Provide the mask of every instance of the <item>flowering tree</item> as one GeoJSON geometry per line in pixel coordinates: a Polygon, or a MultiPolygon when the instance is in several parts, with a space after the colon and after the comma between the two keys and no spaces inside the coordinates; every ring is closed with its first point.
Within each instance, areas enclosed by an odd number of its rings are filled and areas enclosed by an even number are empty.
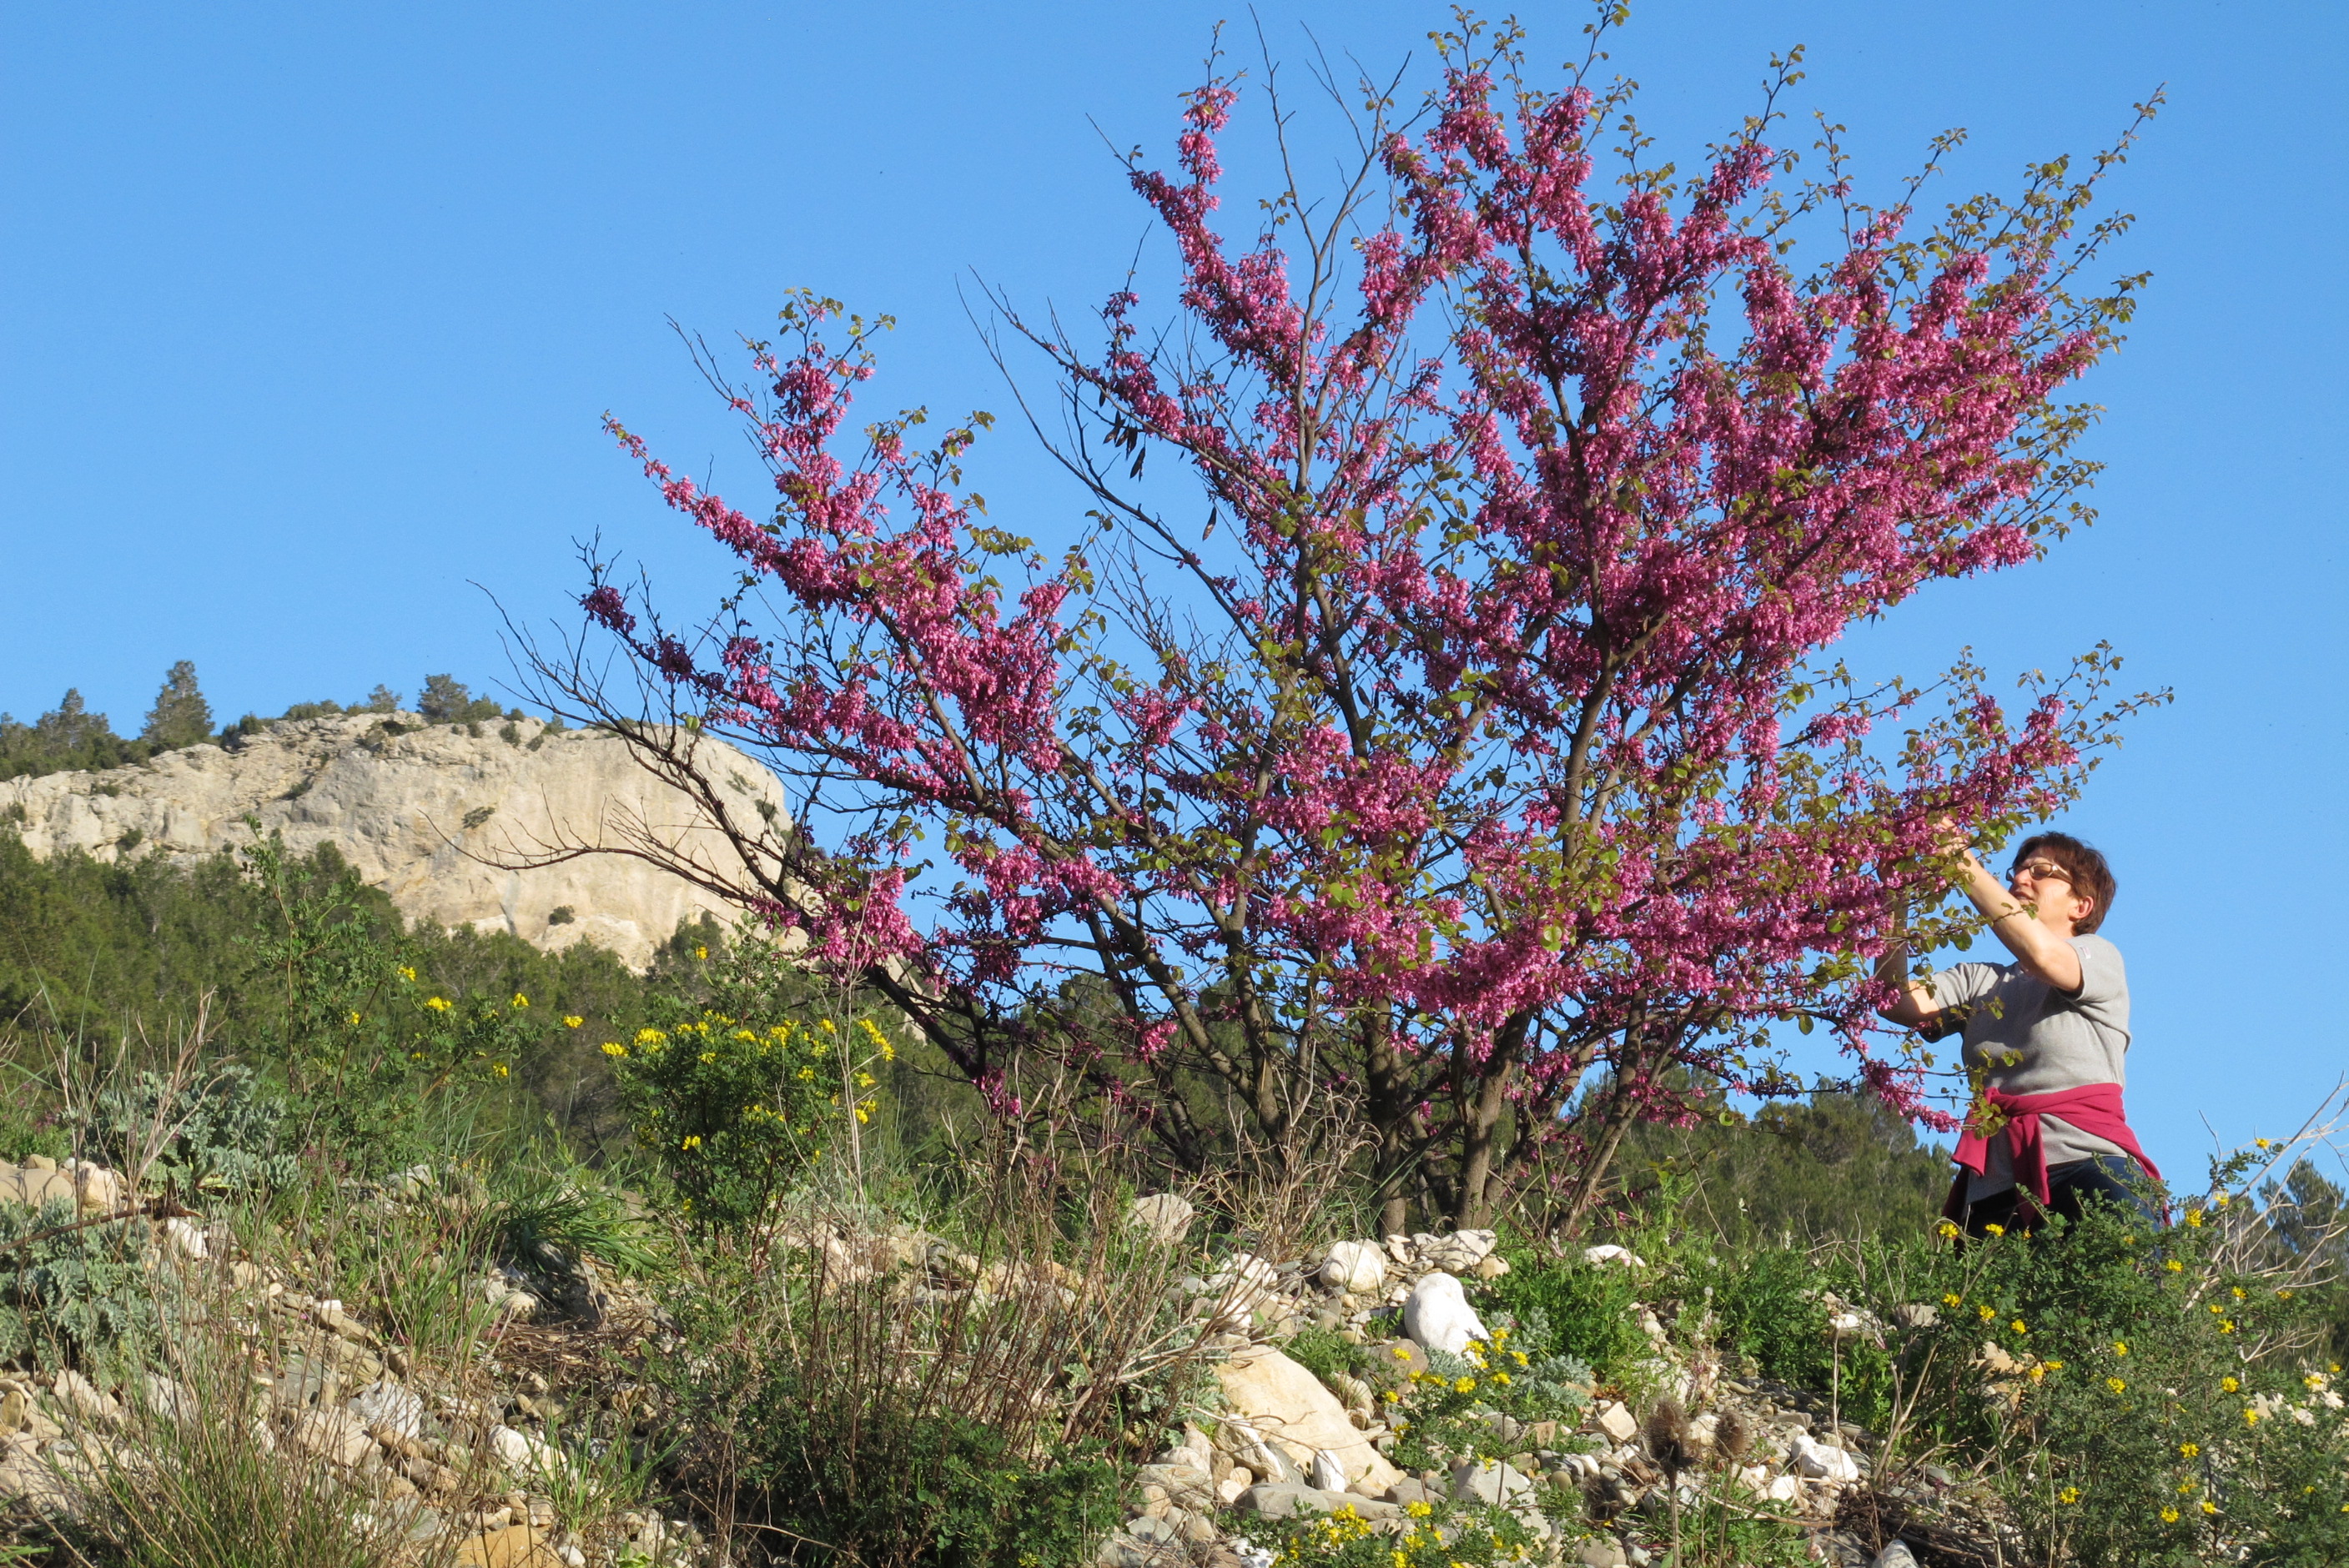
{"type": "Polygon", "coordinates": [[[918,411],[843,436],[880,326],[800,296],[744,388],[712,372],[774,476],[775,508],[762,520],[676,474],[615,423],[671,504],[738,556],[743,591],[692,632],[676,631],[598,562],[584,605],[639,669],[644,704],[612,699],[575,649],[540,669],[728,827],[752,874],[680,867],[803,936],[811,962],[888,995],[1006,1114],[1044,1067],[1128,1110],[1184,1166],[1215,1158],[1221,1119],[1298,1158],[1332,1097],[1357,1114],[1391,1228],[1414,1197],[1466,1223],[1547,1162],[1582,1203],[1629,1120],[1682,1110],[1671,1088],[1694,1071],[1765,1091],[1787,1087],[1765,1047],[1773,1023],[1831,1028],[1875,1089],[1919,1117],[1924,1060],[1874,1053],[1865,960],[1919,899],[1924,948],[1948,932],[1945,816],[1993,838],[2071,799],[2126,705],[2095,710],[2112,662],[2100,651],[2009,710],[1969,664],[1929,691],[1856,683],[1824,651],[1927,583],[2023,563],[2075,520],[2086,409],[2055,399],[2114,340],[2135,280],[2086,298],[2066,285],[2125,220],[2085,221],[2097,176],[2040,166],[2018,201],[1977,197],[1922,234],[1909,205],[1857,206],[1830,136],[1830,179],[1773,191],[1795,168],[1768,105],[1685,179],[1651,162],[1627,116],[1617,178],[1596,172],[1625,89],[1527,82],[1514,33],[1444,35],[1442,86],[1415,118],[1372,96],[1356,178],[1317,203],[1292,177],[1251,236],[1219,228],[1219,148],[1240,84],[1220,72],[1188,97],[1175,170],[1130,169],[1179,256],[1181,330],[1145,335],[1133,288],[1109,298],[1100,349],[1004,317],[1056,367],[1067,432],[1049,442],[1093,498],[1081,534],[1050,551],[988,523],[958,468],[986,417],[917,448],[918,411]],[[796,824],[757,821],[699,759],[711,731],[757,749],[802,793],[796,824]],[[1795,272],[1791,242],[1825,237],[1824,264],[1795,272]]]}

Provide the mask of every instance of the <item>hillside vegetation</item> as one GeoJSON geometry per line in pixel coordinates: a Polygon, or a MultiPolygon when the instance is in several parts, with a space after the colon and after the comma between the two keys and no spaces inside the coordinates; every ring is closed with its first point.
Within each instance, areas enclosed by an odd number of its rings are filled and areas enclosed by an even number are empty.
{"type": "Polygon", "coordinates": [[[543,954],[512,938],[409,926],[326,851],[296,863],[273,846],[191,867],[31,856],[0,832],[0,987],[13,1090],[0,1118],[0,1230],[21,1266],[0,1297],[0,1487],[27,1558],[109,1563],[1312,1563],[1870,1562],[1898,1540],[1923,1563],[2333,1563],[2349,1545],[2333,1287],[2341,1195],[2309,1167],[2262,1191],[2236,1161],[2158,1237],[2100,1219],[2079,1234],[1952,1251],[1930,1233],[1943,1159],[1872,1102],[1828,1091],[1741,1116],[1716,1090],[1683,1086],[1702,1114],[1627,1135],[1594,1222],[1569,1236],[1534,1192],[1495,1232],[1374,1233],[1377,1206],[1343,1161],[1288,1170],[1241,1149],[1225,1180],[1171,1190],[1143,1143],[1047,1100],[996,1115],[887,1010],[825,989],[736,932],[681,929],[641,975],[589,945],[543,954]]]}

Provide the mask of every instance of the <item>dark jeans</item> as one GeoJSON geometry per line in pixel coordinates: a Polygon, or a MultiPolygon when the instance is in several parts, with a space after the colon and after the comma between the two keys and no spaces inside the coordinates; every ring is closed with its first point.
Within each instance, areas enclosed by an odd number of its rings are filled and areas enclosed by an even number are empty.
{"type": "MultiPolygon", "coordinates": [[[[2090,1199],[2110,1202],[2127,1213],[2140,1216],[2149,1228],[2158,1229],[2158,1221],[2142,1198],[2128,1183],[2137,1168],[2126,1156],[2114,1155],[2059,1163],[2048,1167],[2051,1193],[2047,1212],[2076,1223],[2090,1199]]],[[[2039,1205],[2017,1187],[1987,1197],[1968,1206],[1963,1226],[1967,1235],[1982,1237],[1990,1223],[2027,1233],[2039,1223],[2039,1205]]]]}

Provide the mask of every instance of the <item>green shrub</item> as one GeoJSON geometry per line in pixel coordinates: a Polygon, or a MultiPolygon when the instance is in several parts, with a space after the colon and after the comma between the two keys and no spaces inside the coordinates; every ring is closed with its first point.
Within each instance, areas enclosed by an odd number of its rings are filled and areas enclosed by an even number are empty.
{"type": "Polygon", "coordinates": [[[1939,1368],[1919,1409],[1932,1432],[1994,1455],[2009,1505],[2034,1539],[2082,1568],[2154,1568],[2230,1559],[2305,1566],[2349,1562],[2349,1435],[2334,1363],[2321,1358],[2323,1327],[2306,1296],[2266,1276],[2252,1206],[2189,1203],[2178,1225],[2155,1234],[2140,1217],[2097,1204],[2082,1223],[2033,1237],[2004,1236],[1946,1258],[1938,1323],[1912,1337],[1904,1357],[1939,1368]]]}
{"type": "Polygon", "coordinates": [[[1511,1244],[1501,1251],[1511,1270],[1485,1288],[1485,1300],[1522,1318],[1538,1312],[1547,1330],[1542,1350],[1587,1362],[1604,1381],[1616,1378],[1648,1349],[1636,1316],[1637,1295],[1634,1282],[1624,1268],[1585,1264],[1579,1257],[1562,1258],[1511,1244]]]}
{"type": "Polygon", "coordinates": [[[1540,1542],[1522,1522],[1504,1510],[1485,1505],[1411,1503],[1402,1532],[1392,1535],[1378,1532],[1350,1507],[1327,1516],[1298,1518],[1274,1525],[1267,1544],[1277,1544],[1276,1568],[1489,1568],[1493,1565],[1539,1563],[1547,1560],[1540,1542]]]}
{"type": "MultiPolygon", "coordinates": [[[[1390,1398],[1391,1424],[1398,1436],[1391,1457],[1406,1470],[1441,1468],[1459,1459],[1502,1459],[1528,1446],[1495,1418],[1503,1416],[1518,1424],[1556,1420],[1564,1433],[1577,1428],[1592,1394],[1589,1367],[1573,1357],[1539,1353],[1540,1313],[1528,1312],[1526,1338],[1509,1327],[1495,1326],[1490,1342],[1472,1342],[1462,1355],[1428,1350],[1426,1368],[1412,1371],[1390,1398]]],[[[1547,1446],[1569,1446],[1560,1439],[1547,1446]]]]}
{"type": "Polygon", "coordinates": [[[115,1082],[98,1097],[87,1130],[96,1148],[119,1168],[132,1168],[151,1141],[157,1142],[146,1181],[185,1194],[274,1188],[294,1179],[295,1158],[281,1146],[280,1133],[286,1109],[283,1098],[261,1086],[251,1068],[233,1064],[218,1069],[205,1081],[177,1083],[150,1070],[115,1082]]]}
{"type": "Polygon", "coordinates": [[[715,1367],[709,1392],[736,1422],[738,1505],[761,1530],[775,1562],[895,1568],[1051,1568],[1089,1560],[1091,1545],[1120,1518],[1121,1473],[1096,1442],[1024,1452],[1015,1438],[992,1425],[951,1411],[910,1409],[882,1399],[853,1412],[837,1408],[835,1389],[810,1387],[794,1377],[761,1377],[748,1360],[715,1367]]]}
{"type": "Polygon", "coordinates": [[[158,1303],[145,1223],[138,1221],[95,1225],[80,1225],[72,1200],[59,1197],[36,1209],[0,1203],[0,1358],[98,1360],[151,1342],[159,1325],[158,1303]]]}
{"type": "Polygon", "coordinates": [[[854,1141],[872,1119],[875,1068],[895,1058],[895,1047],[873,1018],[809,1017],[815,997],[810,979],[751,932],[714,956],[700,947],[699,971],[656,1010],[657,1024],[602,1047],[613,1059],[616,1089],[641,1148],[653,1155],[679,1193],[688,1219],[699,1229],[736,1229],[764,1217],[776,1196],[837,1141],[854,1141]]]}

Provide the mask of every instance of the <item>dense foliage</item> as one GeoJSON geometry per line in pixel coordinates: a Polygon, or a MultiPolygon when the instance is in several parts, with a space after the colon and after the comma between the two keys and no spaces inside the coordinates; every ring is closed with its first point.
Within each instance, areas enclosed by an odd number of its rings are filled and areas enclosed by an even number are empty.
{"type": "MultiPolygon", "coordinates": [[[[1440,79],[1415,110],[1366,86],[1354,167],[1327,193],[1290,184],[1226,211],[1222,151],[1244,84],[1220,63],[1188,98],[1171,168],[1128,167],[1172,256],[1171,325],[1143,323],[1141,278],[1110,294],[1093,342],[1008,318],[1057,378],[1086,521],[1050,540],[1006,529],[963,484],[983,415],[917,449],[918,409],[872,423],[853,406],[875,371],[880,325],[799,296],[736,383],[709,369],[765,463],[768,500],[740,511],[613,428],[671,505],[730,552],[743,585],[693,634],[596,561],[582,604],[634,665],[609,691],[583,651],[543,665],[554,696],[627,735],[648,762],[709,799],[690,738],[709,728],[761,753],[800,789],[788,833],[737,812],[745,904],[806,928],[812,962],[889,996],[999,1105],[1068,1076],[1112,1106],[1139,1102],[1169,1163],[1196,1176],[1228,1157],[1226,1127],[1195,1111],[1204,1079],[1250,1138],[1307,1161],[1319,1099],[1348,1099],[1370,1134],[1361,1157],[1399,1229],[1410,1202],[1472,1223],[1547,1166],[1577,1177],[1587,1206],[1626,1124],[1682,1111],[1671,1086],[1692,1073],[1770,1084],[1772,1024],[1828,1025],[1870,1088],[1922,1118],[1920,1061],[1881,1058],[1866,970],[1911,897],[1947,913],[1946,817],[1992,840],[2069,801],[2130,704],[2101,706],[2113,662],[2102,649],[2010,711],[1981,668],[1951,670],[1938,714],[1908,685],[1858,683],[1830,656],[1847,627],[1896,608],[1927,582],[2020,565],[2082,517],[2084,409],[2062,400],[2129,317],[2136,279],[2090,291],[2081,274],[2127,220],[2088,216],[2110,158],[2036,165],[2020,198],[1975,197],[1930,222],[1905,203],[1860,206],[1843,170],[1804,185],[1768,101],[1684,172],[1605,150],[1630,95],[1597,64],[1541,80],[1511,28],[1439,34],[1440,79]]],[[[1922,948],[1958,923],[1929,913],[1922,948]]]]}

